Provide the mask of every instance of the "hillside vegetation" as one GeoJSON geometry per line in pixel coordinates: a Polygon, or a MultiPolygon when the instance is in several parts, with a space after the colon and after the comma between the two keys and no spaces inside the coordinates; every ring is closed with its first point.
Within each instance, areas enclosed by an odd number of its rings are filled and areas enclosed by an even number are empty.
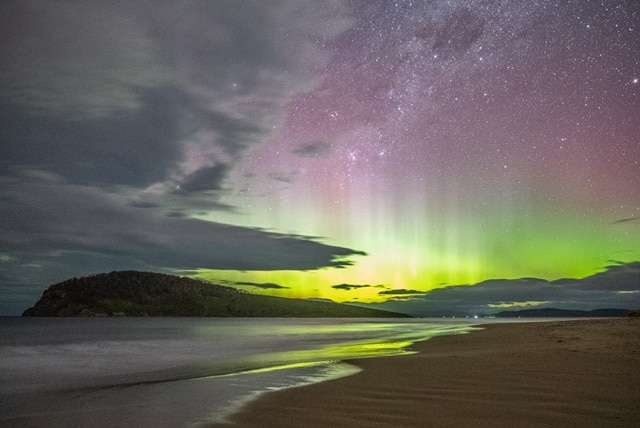
{"type": "Polygon", "coordinates": [[[407,315],[334,303],[256,295],[230,288],[188,278],[156,273],[132,271],[120,271],[79,278],[74,278],[49,286],[35,306],[24,311],[23,316],[189,316],[212,317],[408,317],[407,315]]]}

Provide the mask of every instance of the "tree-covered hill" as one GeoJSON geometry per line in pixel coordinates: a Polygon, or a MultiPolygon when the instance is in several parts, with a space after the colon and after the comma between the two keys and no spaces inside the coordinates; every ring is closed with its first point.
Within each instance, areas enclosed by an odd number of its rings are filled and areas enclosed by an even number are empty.
{"type": "Polygon", "coordinates": [[[334,303],[256,295],[230,288],[188,278],[156,273],[133,271],[119,271],[78,278],[74,278],[49,286],[35,306],[24,311],[23,316],[191,316],[214,317],[407,317],[407,315],[334,303]]]}

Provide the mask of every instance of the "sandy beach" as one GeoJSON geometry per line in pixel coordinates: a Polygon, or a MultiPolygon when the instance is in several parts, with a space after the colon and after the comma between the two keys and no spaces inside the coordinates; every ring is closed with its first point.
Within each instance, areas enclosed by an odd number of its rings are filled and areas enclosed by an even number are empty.
{"type": "Polygon", "coordinates": [[[457,427],[637,427],[640,420],[640,318],[629,318],[535,323],[486,325],[484,330],[470,334],[438,337],[415,345],[416,354],[389,358],[373,358],[351,361],[363,370],[356,375],[308,386],[264,394],[232,417],[229,423],[213,425],[217,427],[457,427]]]}

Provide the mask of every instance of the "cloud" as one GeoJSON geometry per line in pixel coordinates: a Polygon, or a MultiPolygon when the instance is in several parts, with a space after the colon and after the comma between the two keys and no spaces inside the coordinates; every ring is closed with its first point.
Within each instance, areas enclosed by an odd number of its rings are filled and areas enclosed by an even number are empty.
{"type": "Polygon", "coordinates": [[[286,173],[282,172],[272,172],[268,174],[269,178],[273,179],[273,180],[288,184],[290,184],[294,182],[297,175],[295,172],[286,173]]]}
{"type": "MultiPolygon", "coordinates": [[[[320,5],[311,1],[275,1],[268,8],[259,7],[260,1],[246,1],[241,4],[155,2],[153,9],[143,3],[59,1],[55,3],[41,0],[3,1],[1,17],[4,37],[1,66],[2,83],[0,93],[5,99],[44,114],[50,114],[75,120],[132,113],[145,106],[139,90],[175,84],[191,88],[200,87],[204,92],[214,90],[222,105],[240,105],[236,97],[223,97],[225,92],[248,92],[288,84],[290,88],[310,83],[296,71],[301,60],[322,61],[323,56],[311,37],[331,37],[341,32],[350,24],[349,9],[342,1],[320,5]]],[[[278,95],[266,91],[264,100],[278,95]]]]}
{"type": "Polygon", "coordinates": [[[630,217],[628,218],[620,219],[612,222],[609,224],[618,224],[632,222],[636,221],[640,221],[640,217],[630,217]]]}
{"type": "Polygon", "coordinates": [[[315,141],[313,142],[307,143],[300,146],[293,150],[292,152],[298,156],[306,158],[311,158],[323,156],[329,153],[331,149],[331,143],[324,141],[315,141]]]}
{"type": "Polygon", "coordinates": [[[228,282],[231,284],[239,286],[247,286],[256,287],[262,289],[288,289],[291,287],[284,286],[274,283],[263,283],[247,282],[241,281],[239,282],[228,282]]]}
{"type": "Polygon", "coordinates": [[[192,192],[212,190],[221,190],[223,181],[230,166],[223,164],[199,168],[184,178],[179,186],[179,192],[192,192]]]}
{"type": "Polygon", "coordinates": [[[547,301],[528,301],[526,302],[506,302],[494,304],[488,304],[487,306],[493,309],[497,308],[502,309],[516,309],[536,307],[550,303],[547,301]]]}
{"type": "MultiPolygon", "coordinates": [[[[3,35],[0,46],[0,134],[3,144],[0,174],[6,174],[8,165],[21,165],[52,172],[73,183],[95,186],[130,186],[166,196],[172,206],[176,193],[185,198],[180,204],[184,211],[192,203],[200,205],[209,200],[213,209],[220,209],[225,178],[241,159],[246,150],[266,140],[283,116],[284,106],[299,92],[307,91],[317,84],[316,76],[308,71],[328,61],[323,44],[352,25],[351,6],[339,0],[321,4],[313,1],[276,0],[266,8],[261,1],[251,0],[232,5],[218,2],[180,3],[158,0],[151,9],[144,3],[58,1],[54,4],[41,0],[17,0],[2,3],[0,18],[3,35]]],[[[153,204],[163,203],[156,197],[153,204]]]]}
{"type": "Polygon", "coordinates": [[[422,295],[426,293],[424,291],[407,289],[392,289],[390,290],[381,291],[377,294],[382,295],[422,295]]]}
{"type": "Polygon", "coordinates": [[[578,279],[567,278],[551,281],[536,278],[506,279],[493,279],[484,281],[474,285],[460,286],[449,286],[406,298],[404,290],[390,290],[379,293],[387,295],[399,294],[401,299],[373,305],[385,309],[420,315],[436,315],[493,313],[506,308],[523,307],[552,307],[564,309],[628,308],[633,309],[640,307],[640,261],[608,266],[603,271],[587,277],[578,279]]]}
{"type": "Polygon", "coordinates": [[[355,284],[350,284],[342,283],[344,284],[340,284],[331,286],[331,288],[339,290],[343,290],[348,291],[357,289],[368,288],[384,288],[384,285],[371,285],[365,284],[361,285],[355,284]]]}
{"type": "Polygon", "coordinates": [[[200,268],[246,270],[305,270],[326,267],[344,267],[353,263],[345,257],[364,253],[345,248],[330,246],[300,236],[275,233],[261,230],[193,219],[167,217],[153,208],[142,209],[130,206],[117,194],[105,195],[98,189],[70,184],[55,184],[56,192],[52,192],[52,183],[45,180],[34,180],[28,183],[20,182],[19,192],[12,180],[2,180],[0,213],[3,219],[0,229],[0,244],[10,256],[14,251],[48,252],[63,249],[69,249],[114,254],[125,254],[134,259],[153,265],[180,268],[200,268]]]}
{"type": "MultiPolygon", "coordinates": [[[[291,98],[317,85],[316,75],[308,71],[328,61],[323,43],[351,26],[351,6],[341,1],[320,4],[313,1],[276,0],[266,8],[261,1],[251,0],[232,5],[218,2],[182,3],[160,0],[150,9],[145,3],[74,1],[13,0],[0,5],[0,133],[0,176],[22,178],[15,170],[28,169],[51,172],[66,183],[91,187],[91,192],[126,193],[130,205],[164,212],[171,217],[188,216],[199,212],[236,211],[222,199],[235,191],[226,180],[248,149],[267,140],[284,115],[284,109],[291,98]]],[[[68,187],[48,187],[54,193],[66,191],[68,187]]],[[[275,179],[290,180],[294,177],[279,175],[275,179]]]]}
{"type": "Polygon", "coordinates": [[[0,247],[2,251],[0,274],[26,285],[40,284],[41,289],[52,282],[83,274],[122,269],[169,271],[205,269],[242,270],[311,270],[325,268],[342,268],[353,264],[352,256],[366,254],[358,250],[324,244],[308,237],[270,232],[256,228],[236,226],[186,217],[168,217],[163,209],[154,208],[150,203],[143,208],[131,205],[126,192],[106,193],[102,189],[63,182],[61,178],[46,172],[25,171],[20,177],[0,178],[0,247]]]}
{"type": "Polygon", "coordinates": [[[164,67],[154,42],[136,22],[133,16],[117,12],[110,4],[99,2],[53,2],[33,0],[4,2],[0,19],[5,35],[11,35],[2,45],[0,95],[4,100],[26,107],[37,115],[44,114],[69,119],[103,118],[116,114],[131,114],[140,109],[144,103],[137,90],[165,85],[171,76],[171,72],[164,67]]]}

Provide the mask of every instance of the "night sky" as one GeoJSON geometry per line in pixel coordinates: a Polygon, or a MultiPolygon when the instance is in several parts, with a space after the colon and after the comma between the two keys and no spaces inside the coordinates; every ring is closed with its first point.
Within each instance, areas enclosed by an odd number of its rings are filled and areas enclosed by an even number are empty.
{"type": "Polygon", "coordinates": [[[333,1],[95,1],[5,0],[0,3],[0,313],[17,314],[35,302],[47,285],[72,277],[115,270],[134,269],[188,275],[257,293],[375,304],[418,313],[551,307],[590,309],[601,307],[640,308],[640,2],[604,0],[333,1]]]}

